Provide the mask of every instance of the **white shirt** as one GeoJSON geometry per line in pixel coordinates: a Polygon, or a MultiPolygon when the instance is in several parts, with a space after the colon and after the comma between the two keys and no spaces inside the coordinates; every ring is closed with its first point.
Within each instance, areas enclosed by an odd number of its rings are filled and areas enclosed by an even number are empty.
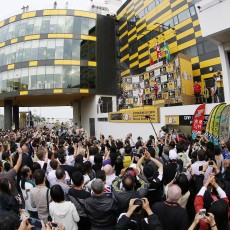
{"type": "Polygon", "coordinates": [[[106,175],[106,184],[110,186],[111,186],[113,181],[114,181],[116,177],[115,173],[114,173],[110,175],[106,175]]]}
{"type": "MultiPolygon", "coordinates": [[[[49,172],[47,176],[47,180],[48,180],[50,184],[55,184],[57,179],[56,176],[56,170],[53,170],[49,172]]],[[[66,182],[70,180],[70,178],[68,172],[65,171],[66,176],[65,181],[66,182]]]]}

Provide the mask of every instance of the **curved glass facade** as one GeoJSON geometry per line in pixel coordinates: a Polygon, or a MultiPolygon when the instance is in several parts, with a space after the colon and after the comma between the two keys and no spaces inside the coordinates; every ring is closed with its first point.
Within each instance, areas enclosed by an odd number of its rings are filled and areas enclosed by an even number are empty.
{"type": "Polygon", "coordinates": [[[95,41],[80,40],[68,39],[44,39],[40,40],[37,40],[22,42],[11,45],[6,46],[0,49],[0,66],[33,60],[52,60],[56,59],[75,60],[81,60],[96,61],[95,53],[96,43],[95,41]]]}
{"type": "Polygon", "coordinates": [[[33,90],[49,89],[62,88],[88,88],[92,89],[95,88],[95,83],[96,67],[78,66],[40,66],[36,67],[25,68],[7,71],[0,73],[0,87],[1,93],[18,91],[33,90]]]}
{"type": "Polygon", "coordinates": [[[29,35],[40,34],[51,34],[62,33],[69,34],[67,33],[76,34],[91,35],[95,35],[96,20],[91,18],[82,17],[76,16],[45,16],[41,17],[36,17],[27,19],[23,19],[19,21],[14,22],[2,27],[0,30],[0,43],[11,39],[25,36],[29,35]]]}
{"type": "Polygon", "coordinates": [[[25,19],[18,20],[18,16],[13,17],[13,23],[10,19],[6,20],[7,25],[1,27],[0,30],[0,93],[34,90],[41,90],[63,88],[73,88],[96,89],[96,83],[97,67],[96,58],[96,19],[85,16],[59,15],[41,16],[39,11],[36,11],[36,16],[25,19]]]}

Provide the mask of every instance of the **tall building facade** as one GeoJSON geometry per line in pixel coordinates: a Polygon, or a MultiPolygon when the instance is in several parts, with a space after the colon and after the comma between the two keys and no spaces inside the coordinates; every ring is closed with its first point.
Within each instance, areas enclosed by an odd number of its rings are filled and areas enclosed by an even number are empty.
{"type": "Polygon", "coordinates": [[[202,34],[196,10],[192,0],[127,0],[125,4],[119,9],[117,18],[119,22],[117,33],[119,37],[119,50],[118,55],[120,58],[120,64],[118,70],[118,76],[123,77],[128,75],[139,74],[146,71],[146,67],[150,64],[149,60],[150,54],[154,62],[157,60],[157,56],[155,48],[157,42],[163,48],[164,42],[168,43],[172,59],[179,53],[183,53],[191,57],[192,63],[194,81],[202,82],[200,83],[203,84],[205,79],[211,78],[216,71],[222,70],[221,65],[218,48],[213,42],[202,37],[202,34]]]}
{"type": "Polygon", "coordinates": [[[12,122],[12,107],[13,109],[13,120],[18,128],[18,106],[25,106],[64,105],[70,105],[80,100],[84,97],[97,94],[112,94],[116,92],[115,86],[116,81],[114,77],[116,73],[115,64],[115,18],[98,15],[94,13],[74,10],[50,9],[28,12],[10,17],[0,23],[0,104],[5,106],[5,128],[11,128],[12,122]]]}

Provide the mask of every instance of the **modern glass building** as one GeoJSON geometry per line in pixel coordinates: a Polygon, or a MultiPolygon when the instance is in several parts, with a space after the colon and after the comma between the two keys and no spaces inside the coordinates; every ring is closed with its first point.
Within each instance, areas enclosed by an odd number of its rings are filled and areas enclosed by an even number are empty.
{"type": "Polygon", "coordinates": [[[17,15],[0,22],[0,103],[5,106],[5,128],[10,128],[12,123],[12,106],[14,107],[13,120],[17,128],[18,126],[18,106],[25,106],[54,105],[70,105],[83,97],[89,96],[93,94],[115,94],[116,90],[114,86],[116,84],[115,53],[115,22],[114,18],[83,11],[54,9],[55,10],[42,10],[29,12],[17,15]]]}
{"type": "Polygon", "coordinates": [[[164,41],[168,42],[172,60],[178,53],[184,53],[192,58],[193,76],[195,80],[203,84],[204,80],[210,78],[218,70],[222,70],[220,62],[218,47],[214,43],[207,39],[202,37],[202,34],[196,10],[192,0],[127,0],[125,4],[119,9],[117,18],[119,21],[119,28],[117,32],[119,36],[119,46],[120,66],[118,74],[121,77],[133,74],[139,74],[145,71],[146,67],[149,66],[149,51],[154,61],[158,58],[154,48],[157,42],[163,47],[164,41]]]}

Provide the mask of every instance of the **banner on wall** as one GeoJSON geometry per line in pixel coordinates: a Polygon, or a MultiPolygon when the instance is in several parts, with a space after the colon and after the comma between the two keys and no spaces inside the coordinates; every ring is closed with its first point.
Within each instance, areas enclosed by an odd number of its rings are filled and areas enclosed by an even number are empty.
{"type": "Polygon", "coordinates": [[[196,110],[194,114],[192,126],[192,138],[195,139],[196,137],[197,132],[202,132],[202,128],[204,119],[205,109],[205,104],[203,104],[199,106],[196,110]]]}
{"type": "Polygon", "coordinates": [[[227,105],[223,110],[221,114],[219,128],[219,139],[220,143],[222,141],[226,141],[224,142],[228,141],[229,137],[230,137],[229,133],[230,129],[229,130],[230,124],[230,118],[229,120],[230,114],[230,105],[227,105]]]}

